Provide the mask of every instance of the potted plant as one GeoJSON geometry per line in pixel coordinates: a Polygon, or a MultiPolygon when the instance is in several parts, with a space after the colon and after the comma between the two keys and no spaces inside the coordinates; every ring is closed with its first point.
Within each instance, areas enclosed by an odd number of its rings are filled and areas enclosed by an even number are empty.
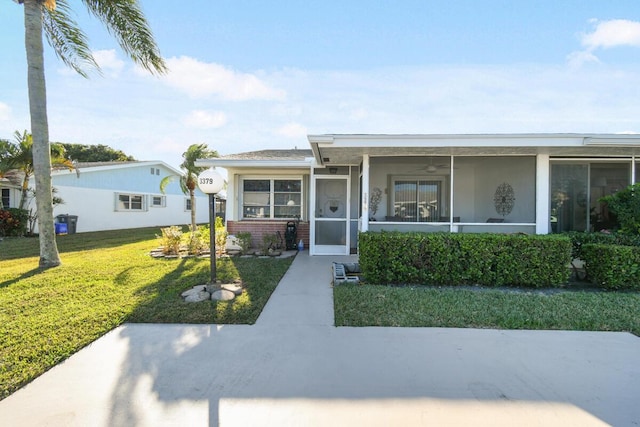
{"type": "Polygon", "coordinates": [[[369,219],[372,221],[376,221],[375,216],[377,212],[378,208],[378,206],[381,200],[382,192],[379,188],[376,187],[372,189],[370,196],[369,206],[371,215],[369,219]]]}

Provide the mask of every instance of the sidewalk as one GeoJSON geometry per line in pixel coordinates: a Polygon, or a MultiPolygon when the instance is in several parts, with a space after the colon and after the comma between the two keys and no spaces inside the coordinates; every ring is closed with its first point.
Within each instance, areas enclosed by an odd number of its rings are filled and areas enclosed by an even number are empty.
{"type": "Polygon", "coordinates": [[[341,258],[309,256],[304,252],[297,257],[255,325],[177,325],[123,324],[0,403],[0,426],[350,426],[429,425],[632,426],[640,424],[640,339],[628,333],[487,330],[430,328],[337,328],[332,326],[331,262],[341,258]]]}
{"type": "Polygon", "coordinates": [[[337,256],[333,257],[323,256],[309,256],[307,252],[302,252],[296,256],[294,263],[281,280],[257,321],[255,325],[264,326],[309,325],[334,326],[333,296],[332,285],[332,262],[357,262],[357,256],[337,256]]]}

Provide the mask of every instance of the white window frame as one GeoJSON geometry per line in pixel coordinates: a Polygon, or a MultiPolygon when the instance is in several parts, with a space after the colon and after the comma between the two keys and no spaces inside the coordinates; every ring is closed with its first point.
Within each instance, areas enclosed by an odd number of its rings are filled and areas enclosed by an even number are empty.
{"type": "Polygon", "coordinates": [[[144,212],[148,210],[148,200],[147,195],[138,193],[115,193],[115,211],[120,212],[144,212]],[[134,209],[130,207],[132,206],[131,199],[133,197],[141,197],[141,209],[134,209]],[[127,196],[129,198],[128,201],[129,207],[124,207],[124,202],[119,199],[123,196],[127,196]]]}
{"type": "Polygon", "coordinates": [[[184,211],[186,212],[190,212],[192,207],[190,206],[191,202],[191,199],[188,197],[184,199],[184,211]]]}
{"type": "Polygon", "coordinates": [[[166,196],[162,195],[150,195],[150,202],[149,204],[151,208],[162,208],[166,207],[166,196]],[[156,204],[155,202],[157,198],[160,198],[160,204],[156,204]]]}
{"type": "Polygon", "coordinates": [[[4,188],[0,189],[0,196],[2,199],[4,208],[6,209],[10,207],[11,207],[11,189],[9,188],[4,188]],[[5,199],[5,192],[6,194],[6,199],[7,203],[6,204],[4,203],[5,199]]]}
{"type": "MultiPolygon", "coordinates": [[[[280,221],[297,219],[303,217],[305,196],[304,189],[304,180],[302,175],[264,176],[257,175],[255,176],[244,176],[240,178],[239,197],[239,215],[242,220],[275,220],[280,221]],[[270,180],[269,203],[269,216],[259,218],[245,217],[244,206],[244,181],[255,181],[258,180],[270,180]],[[280,205],[275,205],[275,181],[300,181],[300,198],[299,213],[297,216],[287,217],[275,217],[275,207],[280,205]]],[[[299,193],[290,193],[294,195],[299,193]]]]}

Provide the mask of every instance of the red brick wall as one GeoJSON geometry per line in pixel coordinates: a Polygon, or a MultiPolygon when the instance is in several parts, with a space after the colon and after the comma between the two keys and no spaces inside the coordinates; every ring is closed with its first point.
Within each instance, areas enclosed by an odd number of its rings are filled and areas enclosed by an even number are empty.
{"type": "MultiPolygon", "coordinates": [[[[262,244],[262,239],[264,234],[275,234],[279,231],[284,241],[287,221],[272,220],[274,221],[246,220],[244,221],[227,221],[226,225],[228,234],[236,234],[242,232],[250,232],[252,239],[252,248],[259,248],[262,244]]],[[[297,242],[302,238],[307,251],[309,247],[309,222],[305,222],[301,221],[297,226],[297,242]]]]}

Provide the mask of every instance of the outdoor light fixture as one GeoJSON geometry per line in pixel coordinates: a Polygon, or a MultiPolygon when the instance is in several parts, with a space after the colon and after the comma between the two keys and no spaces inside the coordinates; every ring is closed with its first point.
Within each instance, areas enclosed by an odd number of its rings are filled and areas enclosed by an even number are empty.
{"type": "Polygon", "coordinates": [[[223,189],[224,185],[224,179],[213,167],[202,172],[198,177],[198,188],[204,193],[209,195],[209,203],[210,207],[209,212],[210,240],[210,262],[211,284],[212,286],[216,286],[216,257],[215,234],[215,195],[223,189]]]}

